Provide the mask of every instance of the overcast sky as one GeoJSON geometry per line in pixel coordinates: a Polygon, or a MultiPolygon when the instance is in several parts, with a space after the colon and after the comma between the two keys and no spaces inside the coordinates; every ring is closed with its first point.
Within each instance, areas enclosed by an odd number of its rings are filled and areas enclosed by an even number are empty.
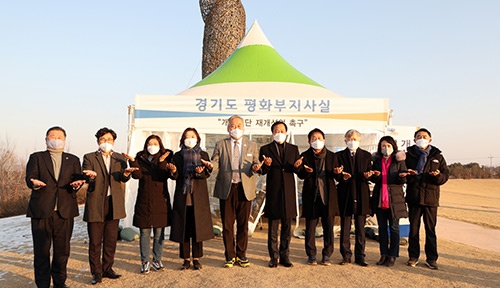
{"type": "MultiPolygon", "coordinates": [[[[448,163],[458,162],[500,165],[500,155],[498,151],[500,114],[500,0],[383,1],[281,1],[243,1],[247,16],[247,30],[255,18],[275,48],[286,60],[300,71],[325,87],[345,97],[368,98],[388,98],[390,108],[394,110],[393,125],[412,125],[426,127],[433,133],[433,143],[443,151],[448,163]]],[[[94,134],[100,127],[107,126],[118,132],[117,150],[126,149],[127,106],[132,104],[136,94],[176,94],[188,88],[201,79],[201,63],[203,23],[197,1],[0,1],[0,142],[8,141],[23,158],[36,150],[45,150],[44,138],[47,127],[60,124],[67,130],[69,150],[79,156],[96,149],[94,134]]]]}

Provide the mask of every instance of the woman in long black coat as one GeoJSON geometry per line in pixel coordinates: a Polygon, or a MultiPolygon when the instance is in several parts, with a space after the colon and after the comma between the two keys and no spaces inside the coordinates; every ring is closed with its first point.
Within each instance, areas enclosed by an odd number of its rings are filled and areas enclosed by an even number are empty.
{"type": "Polygon", "coordinates": [[[301,154],[302,164],[299,168],[298,178],[304,179],[302,194],[302,215],[306,220],[305,248],[308,259],[307,263],[312,266],[317,264],[316,257],[315,232],[320,216],[323,229],[323,233],[324,247],[322,251],[321,265],[330,265],[329,259],[332,255],[334,246],[333,238],[333,225],[334,217],[339,215],[339,212],[337,191],[334,179],[341,177],[341,171],[335,154],[325,147],[325,135],[320,129],[316,128],[309,132],[308,136],[308,140],[311,147],[301,154]]]}
{"type": "Polygon", "coordinates": [[[393,266],[399,254],[400,233],[399,228],[399,219],[407,216],[407,210],[404,196],[403,185],[406,181],[406,175],[407,169],[404,159],[397,159],[396,155],[397,151],[397,144],[391,136],[383,136],[378,143],[378,148],[373,158],[373,166],[374,174],[370,180],[375,183],[372,198],[372,205],[373,209],[376,214],[379,227],[379,244],[381,257],[377,265],[393,266]],[[390,230],[390,243],[389,245],[388,226],[390,230]]]}
{"type": "Polygon", "coordinates": [[[130,166],[140,168],[132,173],[132,177],[139,180],[139,184],[133,219],[133,225],[140,229],[141,273],[148,274],[151,266],[156,270],[163,270],[164,267],[161,260],[162,256],[164,236],[164,229],[168,226],[169,220],[169,213],[171,205],[167,179],[177,179],[177,168],[171,163],[173,156],[173,151],[164,148],[160,137],[156,135],[150,135],[146,140],[142,151],[138,152],[135,158],[125,155],[129,160],[130,166]],[[151,228],[153,228],[153,259],[150,265],[149,255],[151,228]]]}
{"type": "Polygon", "coordinates": [[[179,243],[179,254],[180,258],[184,259],[181,269],[190,269],[190,241],[192,248],[193,266],[195,270],[201,269],[202,266],[198,260],[203,256],[203,243],[201,242],[214,238],[207,183],[207,179],[210,175],[212,168],[208,153],[201,150],[200,145],[201,139],[195,128],[187,128],[183,133],[180,142],[181,150],[175,153],[173,160],[177,168],[179,174],[177,178],[174,199],[170,240],[179,243]]]}

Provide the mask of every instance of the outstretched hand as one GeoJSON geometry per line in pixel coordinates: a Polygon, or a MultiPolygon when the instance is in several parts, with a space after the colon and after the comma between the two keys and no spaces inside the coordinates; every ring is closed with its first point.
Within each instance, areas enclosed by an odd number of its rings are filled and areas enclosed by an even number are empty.
{"type": "Polygon", "coordinates": [[[124,172],[124,176],[127,177],[132,173],[135,171],[137,171],[140,169],[137,167],[128,167],[130,168],[126,168],[124,172]]]}
{"type": "Polygon", "coordinates": [[[37,179],[30,179],[32,183],[35,188],[45,187],[46,185],[45,183],[37,179]]]}
{"type": "Polygon", "coordinates": [[[159,162],[163,162],[170,154],[170,151],[167,151],[167,152],[161,155],[159,159],[159,162]]]}
{"type": "Polygon", "coordinates": [[[440,173],[441,172],[437,169],[434,171],[429,172],[430,175],[435,177],[439,175],[440,173]]]}
{"type": "Polygon", "coordinates": [[[121,153],[122,155],[130,161],[133,162],[135,161],[135,158],[130,155],[126,153],[121,153]]]}
{"type": "Polygon", "coordinates": [[[88,177],[92,179],[94,179],[97,175],[98,174],[94,171],[90,170],[83,170],[83,173],[88,177]]]}
{"type": "Polygon", "coordinates": [[[201,159],[202,164],[206,167],[210,169],[214,168],[213,167],[213,164],[209,161],[207,161],[203,159],[201,159]]]}
{"type": "Polygon", "coordinates": [[[272,163],[272,158],[270,157],[266,157],[265,155],[261,155],[263,156],[263,160],[261,164],[261,165],[263,164],[267,166],[270,166],[272,163]]]}
{"type": "Polygon", "coordinates": [[[340,167],[334,167],[333,170],[335,174],[338,174],[342,173],[344,168],[342,164],[340,167]]]}
{"type": "Polygon", "coordinates": [[[168,163],[165,165],[167,166],[165,167],[173,173],[175,173],[177,170],[176,166],[172,163],[168,163]]]}
{"type": "Polygon", "coordinates": [[[351,178],[352,176],[351,174],[346,172],[342,172],[343,178],[345,180],[347,180],[351,178]]]}
{"type": "Polygon", "coordinates": [[[72,182],[71,181],[70,186],[75,189],[76,189],[80,187],[84,184],[85,184],[85,180],[77,180],[72,182]]]}
{"type": "Polygon", "coordinates": [[[301,157],[294,163],[294,167],[297,168],[301,166],[303,162],[303,156],[301,157]]]}

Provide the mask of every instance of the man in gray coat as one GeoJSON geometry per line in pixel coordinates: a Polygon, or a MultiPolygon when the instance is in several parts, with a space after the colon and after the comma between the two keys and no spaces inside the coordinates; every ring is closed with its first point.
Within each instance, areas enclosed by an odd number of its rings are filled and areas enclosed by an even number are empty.
{"type": "Polygon", "coordinates": [[[89,238],[89,259],[90,269],[93,276],[92,285],[102,282],[102,277],[113,279],[121,277],[112,269],[117,240],[119,220],[126,217],[125,208],[125,184],[130,178],[131,173],[139,168],[127,168],[127,159],[121,154],[113,151],[113,145],[117,135],[113,130],[106,128],[102,128],[97,131],[96,136],[99,147],[98,151],[89,153],[84,156],[83,167],[83,171],[90,179],[89,186],[87,192],[86,201],[83,220],[87,222],[89,238]]]}
{"type": "Polygon", "coordinates": [[[212,157],[212,162],[214,169],[218,169],[215,187],[214,196],[220,199],[220,208],[223,225],[223,238],[225,250],[225,260],[224,267],[230,268],[236,263],[242,267],[248,267],[250,264],[246,256],[246,251],[248,243],[248,222],[251,209],[251,202],[256,196],[256,181],[254,174],[260,167],[258,157],[259,150],[256,143],[243,136],[244,128],[244,119],[237,115],[228,118],[227,130],[229,133],[230,137],[217,142],[212,157]],[[235,219],[237,223],[236,246],[234,236],[234,225],[235,219]]]}

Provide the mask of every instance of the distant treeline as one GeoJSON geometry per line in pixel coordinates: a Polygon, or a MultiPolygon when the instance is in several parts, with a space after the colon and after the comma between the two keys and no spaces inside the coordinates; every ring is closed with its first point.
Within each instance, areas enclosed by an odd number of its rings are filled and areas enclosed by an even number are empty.
{"type": "Polygon", "coordinates": [[[454,163],[448,166],[450,170],[450,178],[461,179],[483,179],[496,178],[496,179],[500,178],[500,167],[492,167],[482,166],[477,163],[470,163],[464,165],[460,163],[454,163]]]}

